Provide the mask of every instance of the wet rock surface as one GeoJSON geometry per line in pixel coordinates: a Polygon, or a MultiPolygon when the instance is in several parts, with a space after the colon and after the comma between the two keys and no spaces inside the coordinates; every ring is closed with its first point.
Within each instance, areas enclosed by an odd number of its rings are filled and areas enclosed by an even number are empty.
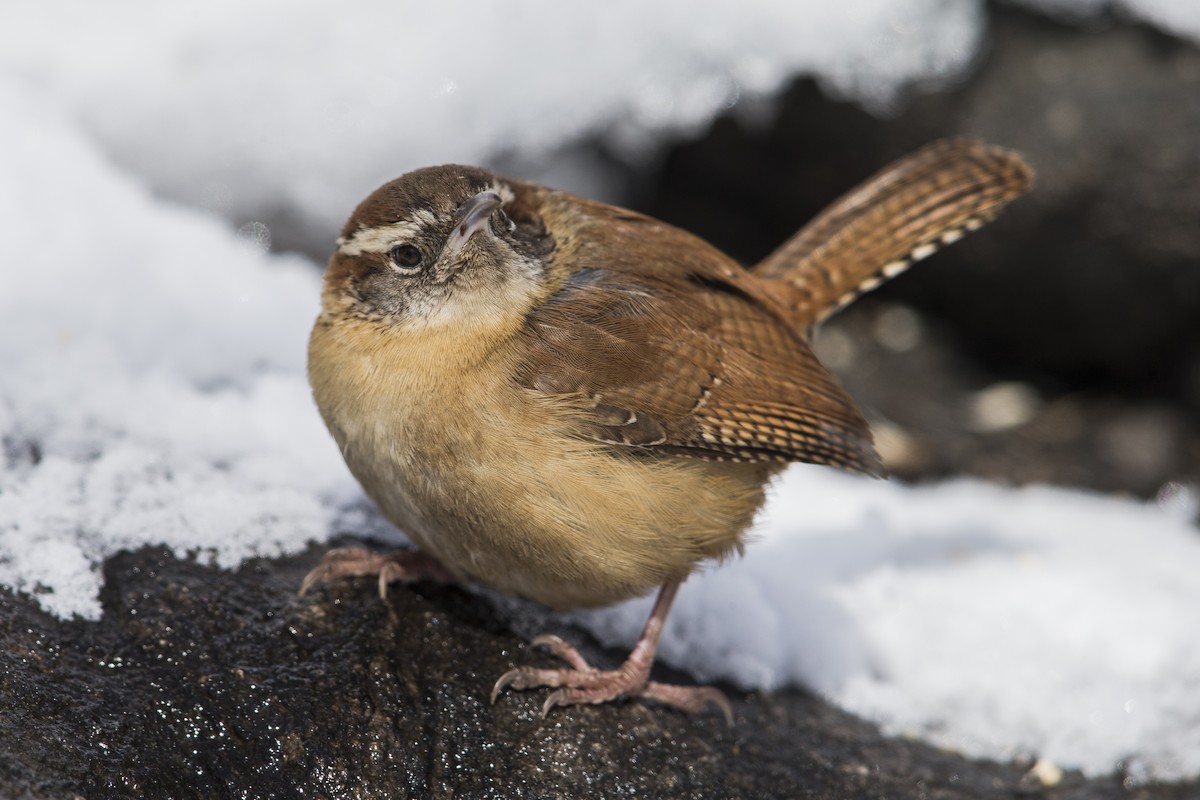
{"type": "MultiPolygon", "coordinates": [[[[317,549],[298,558],[250,563],[236,572],[220,571],[152,549],[117,556],[108,563],[100,622],[60,622],[41,613],[29,598],[5,595],[0,627],[0,695],[4,724],[0,745],[0,797],[509,798],[599,797],[758,798],[767,797],[1010,798],[1018,795],[1057,798],[1196,797],[1196,786],[1123,788],[1119,776],[1090,781],[1070,772],[1051,790],[1027,776],[1030,764],[973,761],[911,741],[882,737],[872,726],[801,692],[743,695],[728,689],[737,719],[731,728],[716,714],[691,716],[635,703],[573,709],[540,719],[541,692],[507,693],[492,707],[486,695],[496,677],[515,663],[552,663],[510,634],[512,603],[501,617],[491,600],[451,587],[395,589],[381,602],[370,579],[343,583],[297,599],[294,588],[320,555],[317,549]]],[[[613,663],[622,656],[584,644],[588,654],[613,663]]],[[[572,640],[587,643],[586,633],[572,631],[572,640]]]]}
{"type": "MultiPolygon", "coordinates": [[[[343,583],[297,599],[294,589],[321,553],[315,549],[297,558],[253,562],[231,573],[149,549],[108,561],[101,621],[61,621],[42,613],[31,598],[0,592],[0,797],[441,797],[508,798],[597,797],[1200,798],[1200,783],[1127,787],[1119,774],[1090,781],[1072,772],[1051,788],[1028,776],[1031,764],[978,761],[892,737],[800,690],[745,696],[728,688],[737,721],[728,728],[716,713],[692,717],[635,703],[538,714],[544,692],[505,693],[494,707],[486,699],[494,678],[518,663],[554,664],[512,632],[537,628],[548,615],[538,607],[446,587],[397,588],[381,603],[370,580],[343,583]]],[[[1200,480],[1200,190],[1195,131],[1200,129],[1200,53],[1136,25],[1074,30],[1001,6],[995,9],[990,50],[964,85],[915,98],[890,120],[827,99],[803,81],[790,90],[772,124],[720,120],[703,139],[676,147],[637,206],[705,235],[749,262],[759,258],[853,182],[932,137],[974,133],[1027,152],[1040,171],[1040,188],[992,226],[912,272],[830,325],[817,345],[876,423],[885,458],[896,477],[914,480],[966,472],[1012,482],[1047,482],[1150,495],[1200,480]]],[[[615,664],[624,654],[598,649],[581,630],[559,629],[600,663],[615,664]]]]}

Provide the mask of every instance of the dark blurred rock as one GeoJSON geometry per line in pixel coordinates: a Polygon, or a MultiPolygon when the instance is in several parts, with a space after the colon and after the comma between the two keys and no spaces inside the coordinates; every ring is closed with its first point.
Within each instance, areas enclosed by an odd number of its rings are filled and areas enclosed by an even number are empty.
{"type": "Polygon", "coordinates": [[[916,480],[971,475],[1010,484],[1041,483],[1152,497],[1163,491],[1193,491],[1200,486],[1200,420],[1177,402],[1094,391],[1047,392],[1026,381],[1001,379],[967,358],[943,325],[923,317],[910,307],[877,301],[851,309],[821,331],[814,342],[818,353],[859,401],[874,429],[880,453],[893,478],[916,480]]]}
{"type": "MultiPolygon", "coordinates": [[[[454,588],[397,588],[381,603],[371,580],[342,584],[298,600],[294,588],[318,555],[249,564],[236,572],[222,572],[151,549],[114,558],[106,565],[103,617],[98,623],[49,619],[29,598],[1,594],[0,645],[0,796],[47,798],[431,798],[833,798],[1106,798],[1195,796],[1198,786],[1146,787],[1130,795],[1117,777],[1088,781],[1071,772],[1053,790],[1031,786],[1027,765],[972,761],[907,740],[882,738],[873,727],[806,694],[733,695],[736,723],[728,728],[718,714],[691,716],[638,704],[575,708],[539,719],[540,693],[508,693],[491,707],[486,694],[496,676],[516,663],[548,660],[517,642],[488,600],[454,588]]],[[[598,653],[612,662],[620,654],[598,653]]]]}
{"type": "Polygon", "coordinates": [[[940,320],[965,351],[999,372],[1025,374],[1048,384],[1113,388],[1132,394],[1170,392],[1200,409],[1197,374],[1200,357],[1200,49],[1134,24],[1083,30],[993,4],[990,43],[978,69],[960,87],[934,94],[914,94],[892,119],[879,119],[852,105],[829,101],[811,81],[800,81],[787,92],[773,121],[765,126],[742,123],[736,114],[718,120],[705,138],[674,148],[644,202],[650,212],[704,235],[749,263],[763,256],[830,201],[892,159],[935,138],[955,134],[975,135],[1022,151],[1038,169],[1038,188],[992,225],[881,290],[882,298],[903,301],[940,320]]]}
{"type": "Polygon", "coordinates": [[[1200,485],[1200,146],[1200,49],[1144,27],[1111,22],[1086,29],[1066,26],[1002,5],[993,5],[988,50],[962,85],[936,93],[914,92],[892,118],[880,119],[851,104],[831,101],[808,79],[788,90],[771,122],[746,122],[736,112],[717,120],[704,137],[673,148],[638,204],[649,212],[704,236],[749,264],[757,261],[843,192],[895,158],[937,137],[967,133],[1022,151],[1038,169],[1038,185],[995,222],[871,294],[829,325],[824,336],[853,343],[854,357],[832,365],[880,427],[881,443],[891,448],[893,474],[915,479],[967,473],[1019,483],[1049,482],[1150,496],[1171,483],[1200,485]],[[972,403],[999,403],[1014,388],[1037,400],[1035,412],[1017,424],[989,424],[971,418],[972,403]],[[872,333],[877,320],[897,308],[924,328],[924,336],[907,351],[872,333]]]}

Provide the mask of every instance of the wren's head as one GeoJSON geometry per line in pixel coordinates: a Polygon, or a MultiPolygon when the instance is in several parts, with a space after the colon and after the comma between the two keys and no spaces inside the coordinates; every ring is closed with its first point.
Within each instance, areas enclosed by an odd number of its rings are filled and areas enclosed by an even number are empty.
{"type": "Polygon", "coordinates": [[[380,187],[357,207],[345,225],[327,270],[324,303],[326,313],[344,314],[413,329],[487,322],[523,313],[545,295],[546,282],[544,276],[556,245],[536,209],[533,187],[499,178],[482,168],[448,165],[415,170],[380,187]]]}

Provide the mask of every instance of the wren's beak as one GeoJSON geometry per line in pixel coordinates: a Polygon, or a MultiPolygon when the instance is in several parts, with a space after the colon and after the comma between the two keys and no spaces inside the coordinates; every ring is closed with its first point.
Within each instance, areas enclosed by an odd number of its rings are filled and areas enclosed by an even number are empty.
{"type": "Polygon", "coordinates": [[[489,221],[493,212],[502,206],[503,200],[496,191],[483,191],[463,203],[455,213],[456,226],[449,236],[445,246],[446,255],[456,257],[472,236],[481,229],[486,229],[489,234],[493,233],[490,228],[489,221]]]}

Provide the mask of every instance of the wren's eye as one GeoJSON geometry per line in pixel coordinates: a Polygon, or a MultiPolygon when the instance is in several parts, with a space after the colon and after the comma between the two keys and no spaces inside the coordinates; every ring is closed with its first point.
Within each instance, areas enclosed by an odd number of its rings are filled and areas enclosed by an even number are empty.
{"type": "Polygon", "coordinates": [[[417,271],[421,264],[423,256],[420,250],[412,244],[400,244],[391,248],[388,253],[393,269],[401,274],[409,274],[417,271]]]}

